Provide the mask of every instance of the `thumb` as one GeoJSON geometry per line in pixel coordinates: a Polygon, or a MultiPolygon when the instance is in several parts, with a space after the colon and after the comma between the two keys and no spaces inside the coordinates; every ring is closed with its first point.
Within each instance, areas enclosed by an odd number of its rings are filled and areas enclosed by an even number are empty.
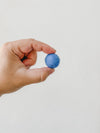
{"type": "Polygon", "coordinates": [[[42,82],[42,81],[46,80],[47,77],[54,72],[54,69],[48,68],[49,67],[45,67],[43,68],[31,69],[27,69],[25,73],[24,74],[24,81],[26,85],[34,83],[42,82]]]}

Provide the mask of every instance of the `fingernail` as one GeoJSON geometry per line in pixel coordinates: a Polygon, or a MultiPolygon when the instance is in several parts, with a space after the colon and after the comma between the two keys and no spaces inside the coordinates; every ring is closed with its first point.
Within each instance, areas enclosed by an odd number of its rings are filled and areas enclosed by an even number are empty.
{"type": "Polygon", "coordinates": [[[56,52],[56,49],[53,48],[55,52],[56,52]]]}
{"type": "Polygon", "coordinates": [[[49,72],[49,74],[52,74],[55,70],[54,69],[50,69],[49,72]]]}

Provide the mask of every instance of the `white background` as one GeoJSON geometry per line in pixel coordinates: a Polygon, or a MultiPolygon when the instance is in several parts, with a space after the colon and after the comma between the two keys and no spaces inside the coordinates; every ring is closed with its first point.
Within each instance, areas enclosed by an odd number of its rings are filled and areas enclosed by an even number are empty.
{"type": "MultiPolygon", "coordinates": [[[[45,42],[52,46],[57,50],[57,54],[60,56],[61,60],[60,66],[56,70],[56,72],[49,77],[45,82],[39,84],[35,84],[27,86],[16,92],[11,94],[2,96],[0,99],[0,133],[100,133],[100,0],[0,0],[0,43],[1,45],[6,42],[20,39],[25,38],[34,38],[41,41],[45,42]]],[[[37,63],[35,67],[45,66],[44,59],[46,54],[40,53],[39,54],[37,63]]]]}

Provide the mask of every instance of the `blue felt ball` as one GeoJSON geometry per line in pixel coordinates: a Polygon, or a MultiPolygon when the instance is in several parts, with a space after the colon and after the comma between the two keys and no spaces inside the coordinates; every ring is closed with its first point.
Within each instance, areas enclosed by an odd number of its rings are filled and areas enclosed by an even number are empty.
{"type": "Polygon", "coordinates": [[[59,65],[60,61],[60,59],[58,55],[54,54],[48,54],[45,59],[45,61],[46,65],[50,68],[55,68],[59,65]]]}

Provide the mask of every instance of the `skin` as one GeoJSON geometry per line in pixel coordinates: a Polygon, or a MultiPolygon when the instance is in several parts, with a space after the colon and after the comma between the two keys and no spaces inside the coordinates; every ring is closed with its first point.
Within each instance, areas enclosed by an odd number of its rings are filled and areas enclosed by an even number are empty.
{"type": "Polygon", "coordinates": [[[8,42],[2,45],[0,49],[0,95],[17,91],[17,90],[26,85],[28,85],[34,83],[38,83],[43,81],[46,80],[47,77],[54,72],[54,69],[51,69],[47,67],[32,69],[30,69],[30,66],[34,65],[36,63],[37,57],[37,52],[41,51],[47,54],[54,53],[56,52],[56,50],[48,45],[42,42],[38,41],[34,39],[24,39],[15,41],[11,42],[8,42]]]}

